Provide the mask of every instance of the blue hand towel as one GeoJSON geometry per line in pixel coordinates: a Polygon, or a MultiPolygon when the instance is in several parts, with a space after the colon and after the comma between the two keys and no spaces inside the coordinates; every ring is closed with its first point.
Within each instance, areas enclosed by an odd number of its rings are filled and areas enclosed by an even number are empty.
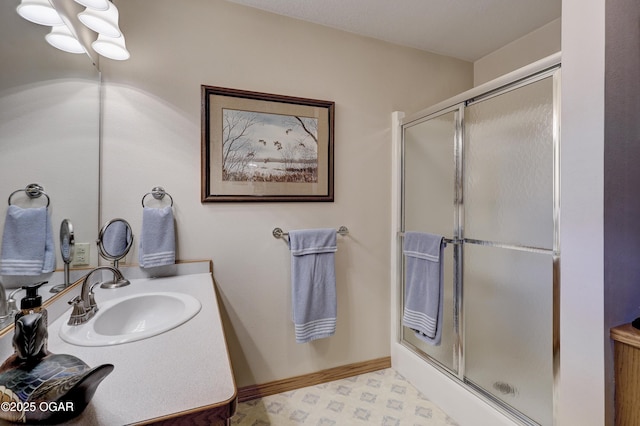
{"type": "Polygon", "coordinates": [[[56,261],[54,250],[54,242],[51,221],[46,207],[34,208],[23,208],[12,204],[8,208],[5,221],[0,259],[0,275],[37,275],[51,272],[55,269],[56,261]]]}
{"type": "Polygon", "coordinates": [[[406,270],[405,281],[405,299],[403,317],[404,325],[414,330],[418,338],[432,345],[440,345],[443,317],[443,251],[445,244],[442,236],[425,233],[411,232],[405,232],[403,250],[406,261],[405,266],[406,270]]]}
{"type": "Polygon", "coordinates": [[[293,318],[295,330],[296,343],[304,343],[317,339],[331,336],[335,333],[337,308],[335,267],[336,229],[316,229],[314,230],[289,231],[289,245],[292,256],[291,263],[293,318]]]}
{"type": "Polygon", "coordinates": [[[171,206],[167,206],[162,208],[153,208],[143,207],[142,229],[139,248],[139,263],[141,268],[147,268],[175,264],[175,229],[173,212],[171,206]]]}

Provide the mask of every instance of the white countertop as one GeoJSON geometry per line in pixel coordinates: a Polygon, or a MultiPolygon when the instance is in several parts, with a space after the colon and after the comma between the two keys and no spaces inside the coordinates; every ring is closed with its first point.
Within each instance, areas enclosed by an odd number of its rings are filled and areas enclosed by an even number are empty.
{"type": "Polygon", "coordinates": [[[101,382],[90,404],[80,416],[64,424],[75,425],[121,425],[143,421],[204,406],[227,403],[236,397],[236,389],[223,330],[212,276],[209,272],[168,277],[131,279],[131,285],[116,289],[103,289],[96,287],[95,296],[98,306],[104,301],[138,292],[174,291],[187,293],[197,298],[202,304],[201,310],[194,318],[172,330],[151,338],[119,345],[96,347],[82,347],[69,344],[60,339],[59,332],[62,324],[67,322],[71,311],[69,309],[49,325],[49,351],[60,354],[64,353],[71,354],[81,359],[91,367],[109,363],[115,366],[115,370],[101,382]]]}

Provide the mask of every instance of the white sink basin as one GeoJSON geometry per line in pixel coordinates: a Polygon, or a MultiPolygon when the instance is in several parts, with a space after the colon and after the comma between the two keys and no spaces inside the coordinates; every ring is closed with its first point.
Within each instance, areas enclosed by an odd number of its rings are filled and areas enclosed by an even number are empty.
{"type": "Polygon", "coordinates": [[[75,326],[70,326],[64,322],[60,330],[60,337],[68,343],[80,346],[104,346],[122,344],[155,336],[170,330],[190,320],[201,310],[201,304],[197,299],[189,295],[176,292],[156,292],[137,294],[110,300],[103,303],[98,302],[99,310],[94,317],[84,324],[75,326]]]}

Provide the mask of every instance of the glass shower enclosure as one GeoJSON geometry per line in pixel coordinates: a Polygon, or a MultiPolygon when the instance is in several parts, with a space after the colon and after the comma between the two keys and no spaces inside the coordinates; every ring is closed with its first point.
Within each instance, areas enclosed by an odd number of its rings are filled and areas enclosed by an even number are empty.
{"type": "MultiPolygon", "coordinates": [[[[432,346],[417,338],[411,329],[401,326],[401,343],[487,401],[519,423],[537,425],[553,425],[554,384],[558,359],[559,223],[559,67],[554,67],[470,99],[466,99],[427,115],[402,124],[402,177],[401,230],[437,234],[454,241],[444,251],[444,312],[441,345],[432,346]]],[[[401,279],[404,296],[404,271],[402,267],[401,279]]]]}

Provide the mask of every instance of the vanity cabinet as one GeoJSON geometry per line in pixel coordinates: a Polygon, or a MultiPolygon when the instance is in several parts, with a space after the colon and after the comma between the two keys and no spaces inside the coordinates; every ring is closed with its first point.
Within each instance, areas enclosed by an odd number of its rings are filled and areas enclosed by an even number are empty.
{"type": "MultiPolygon", "coordinates": [[[[96,293],[97,304],[106,307],[109,300],[149,293],[177,292],[192,296],[200,302],[201,307],[198,313],[185,323],[155,336],[127,343],[95,347],[69,344],[62,339],[60,333],[70,314],[69,300],[80,293],[78,285],[68,288],[47,307],[49,312],[49,349],[52,353],[73,355],[92,366],[109,363],[115,366],[113,372],[101,382],[89,405],[81,415],[66,422],[65,426],[146,425],[229,425],[236,408],[237,392],[220,313],[210,261],[179,264],[171,269],[172,275],[161,277],[145,277],[143,271],[133,267],[122,268],[131,285],[115,289],[98,289],[96,293]]],[[[0,356],[6,358],[14,351],[11,347],[12,332],[0,338],[0,356]]]]}
{"type": "Polygon", "coordinates": [[[188,426],[197,425],[220,426],[229,426],[231,418],[235,412],[236,404],[235,398],[234,400],[216,407],[210,408],[200,411],[181,413],[173,417],[168,418],[151,420],[135,424],[135,426],[149,425],[158,426],[188,426]]]}
{"type": "Polygon", "coordinates": [[[614,341],[615,355],[615,422],[616,426],[631,426],[640,425],[640,330],[636,329],[630,324],[625,324],[611,329],[611,337],[614,341]]]}

